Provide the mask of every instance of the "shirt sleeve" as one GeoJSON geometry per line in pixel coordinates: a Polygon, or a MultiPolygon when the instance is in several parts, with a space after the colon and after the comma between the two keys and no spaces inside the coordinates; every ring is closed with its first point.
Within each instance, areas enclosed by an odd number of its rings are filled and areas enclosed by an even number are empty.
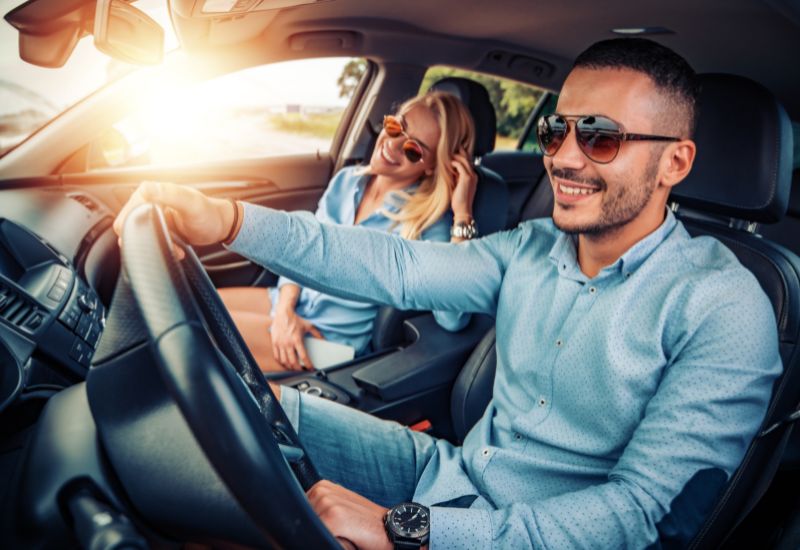
{"type": "Polygon", "coordinates": [[[496,234],[456,245],[408,240],[378,231],[364,231],[359,228],[321,223],[308,213],[285,213],[245,202],[243,224],[235,240],[228,248],[301,285],[347,299],[377,303],[405,309],[462,311],[494,314],[504,272],[520,238],[518,230],[496,234]]]}
{"type": "MultiPolygon", "coordinates": [[[[341,200],[339,196],[343,187],[354,177],[354,167],[346,167],[336,173],[329,183],[319,201],[314,215],[316,219],[323,223],[337,223],[331,211],[331,201],[341,200]]],[[[279,276],[276,287],[279,289],[287,284],[294,284],[298,286],[303,286],[298,283],[284,276],[279,276]]]]}
{"type": "Polygon", "coordinates": [[[645,410],[645,414],[604,483],[536,502],[523,502],[488,510],[431,508],[431,549],[450,548],[645,548],[658,541],[669,547],[686,547],[712,509],[724,487],[737,468],[763,420],[770,399],[773,383],[782,370],[773,311],[754,278],[749,274],[741,276],[726,274],[726,282],[716,281],[715,289],[708,285],[690,299],[684,314],[692,327],[677,337],[658,389],[645,410]],[[469,541],[460,536],[461,532],[471,532],[469,541]]]}
{"type": "MultiPolygon", "coordinates": [[[[450,311],[438,310],[433,312],[434,318],[440,326],[446,330],[453,332],[459,331],[466,327],[471,319],[471,313],[460,311],[450,311]]],[[[439,221],[424,232],[422,238],[425,240],[437,242],[450,242],[451,238],[450,233],[450,227],[452,223],[452,218],[449,214],[442,217],[439,221]]]]}

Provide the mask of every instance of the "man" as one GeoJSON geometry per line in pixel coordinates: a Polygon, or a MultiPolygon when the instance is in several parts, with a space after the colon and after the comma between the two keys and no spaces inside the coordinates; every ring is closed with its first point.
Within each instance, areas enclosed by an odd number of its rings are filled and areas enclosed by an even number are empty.
{"type": "MultiPolygon", "coordinates": [[[[387,508],[410,499],[429,508],[431,548],[546,547],[642,548],[661,540],[685,545],[703,521],[723,485],[738,466],[765,413],[773,382],[781,370],[773,312],[756,280],[717,240],[691,237],[665,206],[671,188],[687,176],[694,160],[695,87],[693,70],[677,54],[649,40],[630,39],[599,42],[580,55],[564,84],[555,115],[543,118],[538,131],[555,197],[553,219],[524,222],[517,229],[454,246],[405,241],[370,232],[322,225],[309,217],[225,202],[174,186],[142,186],[116,222],[117,231],[130,208],[147,198],[173,208],[180,228],[196,245],[234,236],[229,248],[304,284],[333,294],[411,309],[471,311],[496,314],[498,363],[493,399],[461,448],[284,387],[280,400],[313,461],[326,479],[308,491],[311,504],[334,535],[359,548],[390,548],[401,527],[383,526],[387,508]]],[[[409,537],[411,547],[427,543],[423,530],[409,537]]],[[[406,518],[427,519],[425,508],[411,508],[406,518]]]]}

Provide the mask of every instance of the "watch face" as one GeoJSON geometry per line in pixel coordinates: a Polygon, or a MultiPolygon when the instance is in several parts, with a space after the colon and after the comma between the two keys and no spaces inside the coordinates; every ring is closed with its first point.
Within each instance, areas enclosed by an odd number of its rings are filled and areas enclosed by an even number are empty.
{"type": "Polygon", "coordinates": [[[426,536],[430,527],[428,510],[422,506],[414,503],[406,503],[396,506],[391,510],[389,518],[389,523],[394,532],[404,537],[414,538],[426,536]]]}

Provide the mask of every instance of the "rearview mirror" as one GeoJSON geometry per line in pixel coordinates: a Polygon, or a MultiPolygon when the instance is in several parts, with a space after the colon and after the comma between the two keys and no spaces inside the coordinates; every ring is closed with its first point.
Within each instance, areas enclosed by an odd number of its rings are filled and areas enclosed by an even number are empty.
{"type": "Polygon", "coordinates": [[[117,60],[135,64],[159,64],[163,58],[164,32],[162,27],[145,13],[123,0],[97,0],[94,27],[94,42],[97,49],[117,60]]]}
{"type": "Polygon", "coordinates": [[[87,34],[91,29],[94,6],[89,0],[31,0],[15,8],[5,15],[5,20],[20,32],[18,45],[20,58],[32,64],[49,68],[57,68],[63,66],[69,58],[80,38],[87,34]]]}

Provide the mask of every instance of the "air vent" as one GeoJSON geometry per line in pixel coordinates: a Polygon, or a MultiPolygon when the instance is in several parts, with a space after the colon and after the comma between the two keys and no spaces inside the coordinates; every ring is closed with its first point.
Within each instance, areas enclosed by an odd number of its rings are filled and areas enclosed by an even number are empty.
{"type": "Polygon", "coordinates": [[[95,212],[98,210],[98,206],[96,202],[92,199],[85,195],[80,193],[71,193],[67,196],[86,207],[90,212],[95,212]]]}
{"type": "Polygon", "coordinates": [[[44,314],[34,305],[28,300],[14,290],[6,286],[0,282],[0,318],[17,327],[25,329],[31,332],[35,331],[41,323],[44,318],[44,314]]]}

